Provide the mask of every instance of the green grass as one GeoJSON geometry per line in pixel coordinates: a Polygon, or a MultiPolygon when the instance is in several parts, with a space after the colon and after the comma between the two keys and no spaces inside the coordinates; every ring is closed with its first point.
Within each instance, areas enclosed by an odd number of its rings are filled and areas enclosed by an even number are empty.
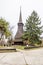
{"type": "Polygon", "coordinates": [[[18,45],[14,45],[14,48],[24,50],[24,47],[26,46],[18,45]]]}
{"type": "Polygon", "coordinates": [[[7,46],[9,47],[5,46],[0,46],[0,48],[11,48],[22,49],[23,50],[25,46],[19,45],[14,45],[12,46],[7,46]]]}
{"type": "MultiPolygon", "coordinates": [[[[28,46],[28,47],[21,45],[14,45],[12,46],[7,46],[9,47],[5,46],[0,46],[0,50],[2,48],[4,48],[15,49],[13,48],[17,49],[26,50],[32,49],[43,48],[38,46],[34,47],[28,46]]],[[[10,49],[10,51],[11,51],[11,50],[10,49]]]]}
{"type": "MultiPolygon", "coordinates": [[[[30,50],[34,49],[43,48],[43,47],[39,47],[39,46],[34,47],[28,46],[28,47],[20,45],[14,45],[14,48],[23,50],[30,50]],[[27,49],[25,49],[25,48],[26,48],[27,49]]],[[[13,47],[13,46],[12,45],[12,47],[13,47]]]]}

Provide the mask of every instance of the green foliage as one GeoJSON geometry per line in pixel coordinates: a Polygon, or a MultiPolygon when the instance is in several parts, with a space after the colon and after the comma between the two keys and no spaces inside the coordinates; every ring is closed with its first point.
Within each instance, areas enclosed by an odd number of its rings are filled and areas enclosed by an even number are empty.
{"type": "Polygon", "coordinates": [[[28,40],[28,32],[25,31],[22,37],[23,40],[28,40]]]}
{"type": "Polygon", "coordinates": [[[0,18],[0,31],[2,36],[3,34],[7,36],[6,37],[10,36],[11,34],[9,28],[9,23],[5,20],[2,18],[0,18]]]}
{"type": "Polygon", "coordinates": [[[42,28],[43,26],[41,26],[41,20],[38,15],[34,10],[31,15],[32,16],[29,16],[26,20],[26,25],[25,23],[26,31],[23,36],[24,41],[26,39],[28,39],[31,44],[39,43],[40,39],[40,36],[42,32],[42,28]]]}

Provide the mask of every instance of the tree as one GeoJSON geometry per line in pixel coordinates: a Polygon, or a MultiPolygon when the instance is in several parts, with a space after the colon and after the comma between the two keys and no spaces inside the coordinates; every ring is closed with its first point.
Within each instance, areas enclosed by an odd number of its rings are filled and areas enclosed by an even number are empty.
{"type": "Polygon", "coordinates": [[[40,36],[42,32],[42,28],[43,26],[41,26],[41,20],[38,15],[34,10],[31,15],[32,16],[29,16],[26,20],[26,25],[25,23],[26,31],[24,33],[22,38],[25,40],[25,39],[29,40],[30,44],[34,45],[35,43],[39,44],[40,42],[40,36]]]}
{"type": "Polygon", "coordinates": [[[11,35],[9,28],[9,24],[5,19],[1,18],[0,19],[0,29],[1,39],[4,34],[6,37],[7,37],[11,35]]]}

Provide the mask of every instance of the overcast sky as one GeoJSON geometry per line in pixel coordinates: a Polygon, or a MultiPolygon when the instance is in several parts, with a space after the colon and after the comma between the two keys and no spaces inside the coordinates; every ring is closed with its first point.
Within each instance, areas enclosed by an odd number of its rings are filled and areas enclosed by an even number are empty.
{"type": "Polygon", "coordinates": [[[0,17],[2,17],[7,20],[10,24],[10,26],[14,26],[13,33],[15,35],[17,31],[17,24],[19,20],[20,7],[21,5],[22,15],[22,20],[24,24],[26,21],[26,19],[32,12],[34,9],[36,11],[41,19],[43,25],[43,0],[0,0],[0,17]]]}

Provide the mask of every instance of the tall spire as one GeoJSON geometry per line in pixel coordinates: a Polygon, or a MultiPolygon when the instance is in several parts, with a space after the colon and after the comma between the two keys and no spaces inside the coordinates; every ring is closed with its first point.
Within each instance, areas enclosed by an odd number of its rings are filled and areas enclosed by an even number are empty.
{"type": "Polygon", "coordinates": [[[22,23],[22,16],[21,9],[21,5],[20,7],[20,14],[19,19],[19,23],[22,23]]]}

